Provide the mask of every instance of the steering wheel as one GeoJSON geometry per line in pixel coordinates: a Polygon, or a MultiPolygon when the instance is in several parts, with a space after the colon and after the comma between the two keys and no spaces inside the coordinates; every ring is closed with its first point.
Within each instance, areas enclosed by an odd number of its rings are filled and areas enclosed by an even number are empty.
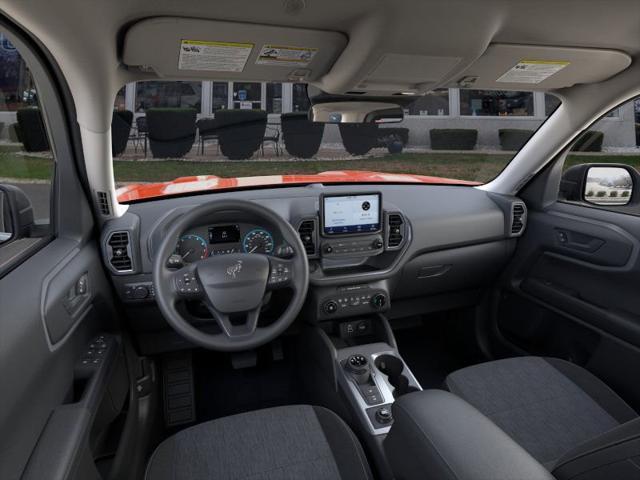
{"type": "Polygon", "coordinates": [[[173,221],[157,250],[153,262],[153,280],[156,301],[167,322],[183,337],[204,348],[223,351],[235,351],[255,348],[270,341],[282,333],[294,320],[302,308],[308,288],[309,270],[305,249],[297,233],[287,221],[270,209],[253,202],[241,200],[218,200],[196,207],[173,221]],[[290,259],[254,253],[236,253],[205,258],[176,270],[168,268],[167,262],[183,232],[206,217],[231,213],[250,216],[267,222],[279,230],[284,240],[292,249],[290,259]],[[216,334],[203,332],[188,322],[178,310],[177,305],[184,300],[202,300],[222,331],[216,334]],[[265,296],[268,292],[289,287],[293,292],[293,296],[282,315],[268,326],[259,326],[258,321],[265,296]]]}

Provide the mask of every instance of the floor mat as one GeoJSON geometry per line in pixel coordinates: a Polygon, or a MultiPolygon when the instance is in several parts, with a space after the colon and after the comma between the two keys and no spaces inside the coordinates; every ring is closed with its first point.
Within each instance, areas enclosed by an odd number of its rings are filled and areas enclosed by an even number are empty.
{"type": "Polygon", "coordinates": [[[258,362],[256,366],[237,370],[232,367],[230,355],[216,352],[200,351],[194,353],[194,369],[196,413],[199,422],[259,409],[290,404],[304,403],[305,395],[300,384],[293,346],[283,342],[284,358],[278,361],[273,360],[270,347],[258,351],[258,362]]]}
{"type": "Polygon", "coordinates": [[[445,313],[421,317],[415,326],[394,330],[400,353],[418,381],[424,389],[433,388],[443,388],[445,378],[449,373],[464,367],[485,361],[484,357],[471,339],[473,330],[473,321],[464,315],[453,315],[449,313],[445,313]]]}

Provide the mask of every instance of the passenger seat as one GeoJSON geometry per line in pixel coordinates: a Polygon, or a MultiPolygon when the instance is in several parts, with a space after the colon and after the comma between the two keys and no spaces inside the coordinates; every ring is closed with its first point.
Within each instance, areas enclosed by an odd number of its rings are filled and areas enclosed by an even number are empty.
{"type": "Polygon", "coordinates": [[[494,361],[458,370],[447,377],[446,384],[450,392],[464,399],[491,420],[558,478],[599,478],[605,464],[609,478],[640,478],[640,419],[637,413],[606,385],[585,369],[560,359],[528,356],[494,361]]]}

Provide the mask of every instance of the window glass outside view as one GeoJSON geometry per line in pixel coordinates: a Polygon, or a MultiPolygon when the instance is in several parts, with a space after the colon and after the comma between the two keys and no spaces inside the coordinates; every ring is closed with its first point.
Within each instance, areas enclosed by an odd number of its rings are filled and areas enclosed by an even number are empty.
{"type": "MultiPolygon", "coordinates": [[[[18,51],[0,31],[0,183],[17,187],[27,196],[33,208],[34,220],[41,235],[47,235],[50,215],[51,182],[53,177],[54,163],[49,141],[39,106],[39,100],[34,81],[28,68],[18,51]]],[[[0,243],[4,237],[5,232],[0,232],[0,243]]]]}
{"type": "MultiPolygon", "coordinates": [[[[324,174],[329,171],[341,176],[348,172],[379,172],[389,174],[408,174],[465,181],[471,184],[488,182],[498,174],[533,133],[559,105],[559,99],[545,93],[446,89],[439,89],[417,98],[404,108],[405,120],[398,124],[349,126],[313,124],[305,120],[310,104],[304,83],[201,81],[145,81],[125,85],[118,92],[113,102],[112,146],[116,184],[120,187],[142,183],[171,181],[180,177],[206,176],[211,185],[218,178],[324,174]]],[[[589,162],[622,162],[635,166],[640,160],[638,125],[640,110],[637,102],[631,101],[611,112],[594,126],[576,145],[576,152],[569,157],[567,165],[589,162]]],[[[0,50],[2,66],[0,112],[2,153],[6,157],[26,148],[18,136],[20,111],[37,110],[37,95],[28,69],[7,40],[3,39],[0,50]]],[[[30,152],[21,154],[21,166],[18,170],[15,162],[0,162],[0,177],[46,181],[50,178],[51,154],[47,148],[37,152],[29,145],[30,152]]],[[[400,181],[412,181],[406,177],[388,177],[400,181]]]]}
{"type": "MultiPolygon", "coordinates": [[[[405,107],[405,119],[402,123],[377,126],[314,125],[304,120],[310,104],[304,84],[256,82],[140,82],[123,87],[125,109],[120,93],[116,99],[114,118],[120,115],[126,116],[127,105],[136,107],[128,139],[121,139],[122,150],[114,151],[116,179],[119,187],[133,183],[170,181],[176,178],[203,175],[225,178],[355,171],[413,174],[483,183],[495,177],[560,103],[555,96],[538,92],[518,92],[448,89],[439,89],[417,99],[405,107]],[[137,124],[146,117],[150,119],[151,131],[139,131],[137,124]],[[181,147],[167,150],[161,145],[173,142],[181,147]],[[157,122],[153,119],[160,114],[165,116],[157,122]],[[190,115],[185,115],[184,108],[191,109],[190,115]],[[163,125],[173,125],[167,132],[163,125]]],[[[636,131],[636,102],[632,101],[616,109],[599,122],[577,144],[566,163],[640,161],[636,131]]]]}

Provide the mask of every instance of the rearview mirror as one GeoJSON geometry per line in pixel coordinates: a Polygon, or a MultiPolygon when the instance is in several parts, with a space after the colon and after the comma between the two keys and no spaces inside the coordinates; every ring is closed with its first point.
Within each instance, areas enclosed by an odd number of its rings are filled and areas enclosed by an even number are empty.
{"type": "Polygon", "coordinates": [[[590,168],[587,172],[586,180],[584,190],[584,199],[588,202],[597,205],[619,206],[628,204],[631,199],[631,195],[633,187],[633,180],[630,173],[627,169],[620,167],[612,167],[596,166],[590,168]]]}
{"type": "Polygon", "coordinates": [[[404,117],[404,112],[402,108],[396,104],[379,102],[365,101],[346,101],[342,102],[336,102],[320,103],[312,105],[309,115],[311,122],[341,124],[341,123],[358,124],[368,123],[372,124],[401,122],[404,117]]]}

